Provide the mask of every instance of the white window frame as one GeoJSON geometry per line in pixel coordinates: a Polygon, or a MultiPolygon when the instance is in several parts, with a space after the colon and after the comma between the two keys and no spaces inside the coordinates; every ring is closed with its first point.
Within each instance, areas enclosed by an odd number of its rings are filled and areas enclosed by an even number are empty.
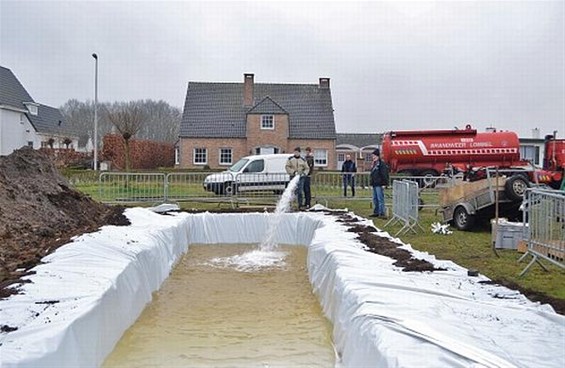
{"type": "Polygon", "coordinates": [[[275,116],[273,115],[261,115],[261,129],[264,130],[274,130],[275,128],[275,116]],[[270,118],[270,125],[272,126],[265,126],[265,123],[268,118],[270,118]]]}
{"type": "MultiPolygon", "coordinates": [[[[207,165],[208,162],[207,157],[208,159],[207,148],[200,147],[196,147],[194,148],[193,149],[193,164],[196,165],[207,165]],[[197,162],[196,157],[197,159],[197,150],[203,150],[204,158],[204,162],[197,162]]],[[[203,153],[198,153],[201,154],[203,153]]]]}
{"type": "Polygon", "coordinates": [[[328,150],[326,149],[314,149],[314,163],[315,167],[327,167],[328,165],[328,150]],[[322,153],[323,153],[324,158],[323,159],[319,157],[321,152],[322,153]]]}
{"type": "Polygon", "coordinates": [[[179,165],[180,163],[180,147],[178,146],[176,146],[174,151],[175,153],[175,165],[179,165]]]}
{"type": "Polygon", "coordinates": [[[232,165],[233,161],[233,149],[228,147],[223,147],[218,149],[218,161],[219,165],[232,165]],[[222,151],[224,150],[229,150],[230,160],[229,162],[222,162],[222,151]]]}

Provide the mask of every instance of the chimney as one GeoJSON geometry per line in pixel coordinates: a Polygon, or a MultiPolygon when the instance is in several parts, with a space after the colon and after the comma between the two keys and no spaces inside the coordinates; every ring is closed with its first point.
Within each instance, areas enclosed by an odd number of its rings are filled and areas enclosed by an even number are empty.
{"type": "Polygon", "coordinates": [[[330,78],[319,78],[319,88],[322,89],[329,89],[330,87],[330,78]]]}
{"type": "Polygon", "coordinates": [[[244,106],[249,107],[253,106],[254,86],[254,74],[245,73],[244,76],[244,106]]]}
{"type": "Polygon", "coordinates": [[[540,139],[540,130],[539,128],[535,128],[533,129],[532,130],[532,138],[536,139],[540,139]]]}

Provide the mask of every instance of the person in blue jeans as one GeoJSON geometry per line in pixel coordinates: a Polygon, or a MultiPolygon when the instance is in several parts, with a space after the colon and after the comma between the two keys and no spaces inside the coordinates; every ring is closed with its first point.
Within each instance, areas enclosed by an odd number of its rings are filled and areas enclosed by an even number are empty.
{"type": "Polygon", "coordinates": [[[351,155],[347,154],[346,156],[346,160],[343,162],[341,171],[343,176],[343,183],[344,197],[347,197],[347,186],[351,186],[352,197],[356,196],[355,195],[355,174],[357,170],[355,162],[351,160],[351,155]]]}
{"type": "Polygon", "coordinates": [[[370,217],[386,217],[385,210],[384,191],[383,187],[387,187],[389,184],[389,174],[387,165],[380,159],[380,151],[376,148],[372,154],[372,166],[370,174],[370,179],[373,192],[373,213],[370,217]]]}

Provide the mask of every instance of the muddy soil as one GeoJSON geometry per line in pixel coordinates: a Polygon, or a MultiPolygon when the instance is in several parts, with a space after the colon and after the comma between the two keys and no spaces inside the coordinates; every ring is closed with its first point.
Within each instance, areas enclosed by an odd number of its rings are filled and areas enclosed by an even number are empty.
{"type": "Polygon", "coordinates": [[[40,262],[41,258],[70,241],[73,236],[98,230],[102,225],[129,225],[129,221],[123,214],[123,208],[113,207],[98,203],[81,193],[70,188],[68,181],[59,173],[46,155],[36,150],[23,148],[7,156],[0,157],[0,299],[17,292],[17,286],[23,282],[20,277],[29,274],[29,270],[40,262]]]}
{"type": "Polygon", "coordinates": [[[440,271],[444,269],[436,268],[430,262],[414,258],[411,253],[404,249],[399,248],[399,244],[393,242],[386,238],[373,234],[377,231],[375,227],[358,224],[359,220],[352,216],[346,214],[338,217],[338,222],[341,222],[350,228],[346,231],[357,233],[359,241],[368,247],[368,251],[395,259],[394,265],[402,268],[403,271],[407,272],[440,271]]]}

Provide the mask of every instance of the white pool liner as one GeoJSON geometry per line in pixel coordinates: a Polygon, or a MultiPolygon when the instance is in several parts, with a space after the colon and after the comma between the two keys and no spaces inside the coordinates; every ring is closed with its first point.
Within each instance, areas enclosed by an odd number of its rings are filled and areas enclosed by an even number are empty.
{"type": "MultiPolygon", "coordinates": [[[[409,245],[403,245],[406,249],[449,271],[433,272],[404,272],[392,265],[394,260],[364,251],[351,232],[333,218],[317,213],[286,214],[279,224],[276,239],[279,243],[309,245],[308,268],[313,287],[327,316],[334,324],[334,341],[344,367],[374,366],[379,367],[427,367],[450,366],[479,367],[534,366],[565,367],[565,318],[554,313],[551,307],[531,302],[517,292],[498,286],[478,284],[485,277],[473,278],[467,276],[466,270],[448,261],[439,261],[427,254],[413,251],[409,245]]],[[[14,332],[0,334],[0,367],[95,367],[101,365],[125,330],[132,324],[191,243],[258,243],[264,238],[269,214],[176,214],[164,216],[136,207],[125,212],[133,225],[126,227],[107,226],[96,233],[83,235],[44,259],[47,263],[36,267],[37,274],[27,277],[34,282],[23,285],[23,293],[0,301],[0,324],[19,328],[14,332]]]]}

